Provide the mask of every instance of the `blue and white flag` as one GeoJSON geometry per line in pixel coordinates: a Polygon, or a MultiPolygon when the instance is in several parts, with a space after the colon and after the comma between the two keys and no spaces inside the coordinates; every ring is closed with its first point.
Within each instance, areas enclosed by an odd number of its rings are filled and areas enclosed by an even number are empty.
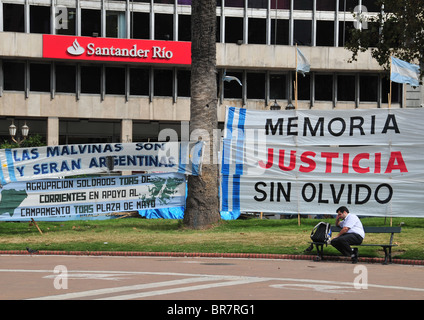
{"type": "Polygon", "coordinates": [[[399,83],[406,83],[411,85],[415,87],[419,86],[419,78],[420,68],[418,65],[412,64],[396,58],[391,57],[391,81],[399,83]]]}
{"type": "Polygon", "coordinates": [[[305,76],[305,73],[309,73],[310,71],[310,64],[309,62],[298,48],[297,49],[297,61],[296,72],[298,72],[302,73],[303,76],[305,76]]]}

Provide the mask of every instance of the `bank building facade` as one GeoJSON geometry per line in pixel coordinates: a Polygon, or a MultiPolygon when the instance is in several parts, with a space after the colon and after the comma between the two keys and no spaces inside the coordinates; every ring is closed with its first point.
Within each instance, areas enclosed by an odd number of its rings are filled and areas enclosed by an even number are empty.
{"type": "MultiPolygon", "coordinates": [[[[181,126],[190,119],[190,82],[191,0],[0,0],[0,140],[10,140],[9,127],[12,123],[19,129],[26,124],[30,129],[30,135],[40,134],[48,145],[91,143],[134,142],[157,141],[159,132],[164,129],[174,129],[181,139],[181,126]]],[[[348,64],[351,53],[343,47],[349,36],[348,30],[355,27],[355,17],[351,14],[357,6],[365,7],[369,14],[377,14],[381,9],[371,0],[217,0],[216,17],[217,21],[216,42],[217,55],[218,117],[221,128],[224,122],[226,105],[267,111],[272,107],[286,108],[294,105],[295,51],[296,45],[311,64],[310,72],[298,78],[298,109],[327,109],[384,108],[388,106],[389,83],[387,74],[367,52],[360,55],[357,61],[348,64]],[[223,81],[223,74],[238,78],[242,86],[236,81],[223,81]]],[[[421,107],[423,94],[417,88],[393,83],[392,108],[421,107]]]]}

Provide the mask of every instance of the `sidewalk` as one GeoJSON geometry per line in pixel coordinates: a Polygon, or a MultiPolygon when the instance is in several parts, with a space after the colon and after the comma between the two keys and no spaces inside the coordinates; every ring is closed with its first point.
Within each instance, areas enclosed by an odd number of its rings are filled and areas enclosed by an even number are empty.
{"type": "MultiPolygon", "coordinates": [[[[75,255],[98,256],[141,256],[174,257],[202,257],[225,258],[265,259],[277,259],[300,260],[314,260],[317,256],[313,254],[309,255],[272,254],[239,253],[218,253],[186,252],[153,252],[119,251],[57,251],[41,250],[36,253],[30,253],[25,250],[0,250],[0,254],[25,255],[75,255]]],[[[392,264],[417,265],[424,265],[424,260],[402,259],[392,259],[392,264]]],[[[350,262],[350,258],[339,256],[324,256],[323,262],[327,261],[338,262],[350,262]]],[[[358,263],[384,263],[384,258],[359,257],[358,263]]]]}

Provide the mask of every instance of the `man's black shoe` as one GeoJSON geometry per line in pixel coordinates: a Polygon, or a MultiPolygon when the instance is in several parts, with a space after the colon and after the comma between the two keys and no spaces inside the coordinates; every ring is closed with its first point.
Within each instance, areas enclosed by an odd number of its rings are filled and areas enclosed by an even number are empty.
{"type": "Polygon", "coordinates": [[[352,259],[352,263],[355,264],[358,262],[358,248],[353,248],[351,257],[352,259]]]}

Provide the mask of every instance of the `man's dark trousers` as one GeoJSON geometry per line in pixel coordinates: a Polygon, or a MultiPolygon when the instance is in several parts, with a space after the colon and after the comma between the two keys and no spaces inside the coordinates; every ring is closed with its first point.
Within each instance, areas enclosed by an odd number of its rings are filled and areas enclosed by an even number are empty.
{"type": "Polygon", "coordinates": [[[350,257],[352,254],[352,250],[350,246],[351,245],[360,245],[363,241],[362,237],[355,233],[346,233],[332,240],[331,241],[331,245],[334,247],[344,255],[350,257]]]}

